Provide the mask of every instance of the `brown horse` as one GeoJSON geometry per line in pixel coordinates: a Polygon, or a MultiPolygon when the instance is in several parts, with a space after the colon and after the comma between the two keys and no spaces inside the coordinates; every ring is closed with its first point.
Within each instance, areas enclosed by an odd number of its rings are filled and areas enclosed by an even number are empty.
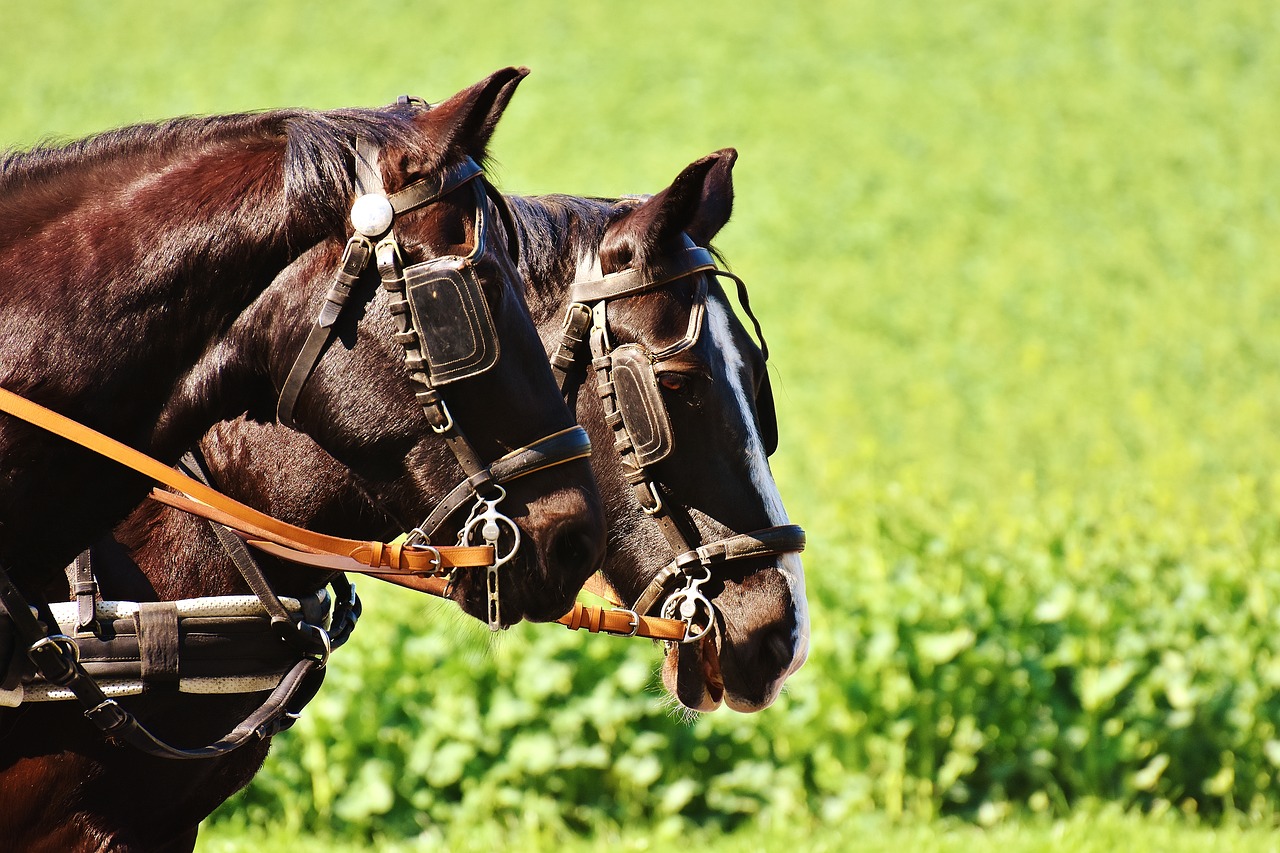
{"type": "MultiPolygon", "coordinates": [[[[267,750],[265,741],[213,760],[176,762],[142,756],[103,744],[62,702],[25,707],[10,736],[29,747],[27,762],[0,764],[0,802],[29,803],[10,812],[9,837],[56,839],[61,849],[111,843],[189,850],[199,821],[253,776],[267,750]],[[35,810],[36,797],[57,807],[35,810]]],[[[695,518],[703,542],[786,522],[757,436],[755,470],[741,448],[762,431],[754,390],[764,384],[762,354],[736,319],[718,286],[704,294],[709,322],[680,364],[664,364],[660,375],[677,440],[672,463],[692,466],[717,480],[702,489],[677,481],[656,486],[672,509],[695,518]]],[[[608,258],[609,268],[654,272],[666,252],[682,253],[684,230],[706,242],[724,223],[730,210],[733,152],[725,151],[691,165],[670,189],[646,202],[593,200],[568,197],[510,198],[530,308],[549,346],[561,336],[569,282],[601,273],[600,244],[647,246],[647,260],[608,258]]],[[[740,710],[763,708],[775,698],[780,684],[803,661],[807,640],[803,587],[794,554],[738,560],[704,586],[710,610],[694,617],[715,620],[714,630],[668,654],[669,687],[687,704],[711,708],[723,691],[740,710]]],[[[352,499],[366,490],[358,478],[302,435],[243,420],[217,426],[199,445],[214,482],[234,496],[306,525],[361,536],[406,528],[410,519],[388,519],[377,501],[352,499]]],[[[147,599],[244,592],[244,582],[201,520],[150,505],[116,530],[115,542],[94,556],[104,598],[147,599]]],[[[604,572],[609,582],[633,602],[668,564],[666,541],[626,480],[626,456],[604,450],[593,456],[608,502],[613,533],[604,572]]],[[[614,302],[610,317],[617,346],[642,344],[655,351],[687,335],[706,272],[686,273],[614,302]]],[[[185,743],[205,742],[254,705],[252,698],[178,696],[151,689],[145,697],[147,719],[163,734],[185,743]]],[[[577,370],[572,357],[563,360],[580,415],[599,447],[614,443],[613,427],[606,425],[607,402],[597,393],[577,393],[596,384],[595,372],[577,370]]],[[[326,579],[264,558],[263,568],[278,592],[302,597],[326,579]]],[[[302,275],[328,261],[307,257],[290,272],[302,275]]],[[[669,577],[671,595],[681,587],[669,577]]]]}
{"type": "MultiPolygon", "coordinates": [[[[609,543],[603,573],[630,609],[688,620],[690,640],[670,646],[662,670],[664,686],[689,710],[710,711],[722,702],[746,713],[768,707],[807,656],[809,627],[802,566],[803,531],[789,523],[767,461],[779,441],[762,335],[759,347],[738,319],[718,279],[724,276],[736,282],[739,301],[760,335],[742,280],[718,269],[706,248],[730,218],[733,199],[732,171],[737,152],[727,148],[689,165],[668,188],[614,218],[601,238],[598,255],[580,255],[577,283],[565,294],[545,291],[529,297],[535,323],[569,301],[568,319],[554,360],[561,382],[597,447],[614,447],[592,458],[609,518],[609,543]]],[[[548,278],[525,273],[535,283],[548,278]]]]}
{"type": "MultiPolygon", "coordinates": [[[[0,218],[11,224],[0,239],[0,386],[171,464],[215,422],[242,414],[273,420],[282,388],[288,390],[291,420],[362,480],[378,502],[403,517],[422,514],[437,491],[430,477],[455,450],[469,479],[481,484],[485,462],[574,425],[548,370],[540,369],[540,343],[529,321],[501,212],[476,169],[499,117],[526,71],[507,68],[430,110],[412,102],[380,110],[294,111],[180,120],[119,130],[61,148],[10,155],[0,174],[0,218]],[[330,256],[350,235],[347,217],[356,188],[376,179],[376,193],[402,205],[369,228],[368,248],[394,225],[405,270],[418,269],[426,300],[448,290],[469,298],[434,352],[429,318],[395,316],[370,288],[327,329],[346,345],[332,346],[327,335],[302,371],[291,370],[308,339],[323,276],[279,276],[301,253],[330,256]],[[454,357],[465,335],[475,335],[475,352],[454,357]],[[406,372],[407,337],[420,331],[411,366],[406,372]]],[[[0,421],[0,568],[32,600],[62,591],[61,567],[123,518],[147,493],[144,477],[6,414],[0,421]]],[[[524,512],[524,547],[512,568],[529,582],[508,585],[503,620],[556,617],[597,561],[604,527],[589,467],[577,461],[513,482],[509,502],[524,512]]],[[[453,584],[457,600],[478,617],[489,616],[483,582],[467,575],[453,584]]]]}

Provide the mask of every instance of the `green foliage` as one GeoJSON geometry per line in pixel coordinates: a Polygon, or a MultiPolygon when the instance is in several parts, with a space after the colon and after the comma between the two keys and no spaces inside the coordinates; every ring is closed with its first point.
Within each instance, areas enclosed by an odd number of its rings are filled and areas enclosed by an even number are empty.
{"type": "Polygon", "coordinates": [[[398,592],[368,590],[366,617],[303,721],[279,741],[255,784],[213,818],[216,825],[330,831],[354,842],[398,837],[490,848],[513,838],[541,847],[581,834],[671,841],[718,838],[751,849],[824,822],[878,836],[871,812],[905,824],[949,814],[998,829],[1009,814],[1065,815],[1083,800],[1219,822],[1273,824],[1280,799],[1279,521],[1280,297],[1280,275],[1265,253],[1280,237],[1277,12],[1253,2],[899,2],[554,4],[312,3],[152,9],[138,0],[103,5],[64,1],[5,9],[12,38],[1,58],[6,142],[19,145],[164,115],[299,104],[321,107],[385,102],[404,91],[439,98],[507,63],[534,67],[494,140],[504,189],[610,195],[659,190],[688,162],[726,144],[740,149],[734,219],[717,242],[747,281],[770,338],[783,441],[773,464],[791,515],[810,531],[811,660],[775,707],[749,718],[723,712],[690,722],[667,708],[653,676],[661,650],[544,627],[520,627],[491,647],[483,629],[398,592]]]}

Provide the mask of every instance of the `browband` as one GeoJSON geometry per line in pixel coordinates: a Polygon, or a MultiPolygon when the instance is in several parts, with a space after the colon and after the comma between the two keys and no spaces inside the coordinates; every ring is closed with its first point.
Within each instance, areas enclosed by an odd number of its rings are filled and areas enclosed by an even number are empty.
{"type": "Polygon", "coordinates": [[[716,265],[710,252],[703,247],[691,246],[676,254],[672,259],[640,269],[629,267],[593,280],[575,282],[569,289],[569,303],[589,303],[618,298],[643,292],[697,272],[715,269],[716,265]]]}

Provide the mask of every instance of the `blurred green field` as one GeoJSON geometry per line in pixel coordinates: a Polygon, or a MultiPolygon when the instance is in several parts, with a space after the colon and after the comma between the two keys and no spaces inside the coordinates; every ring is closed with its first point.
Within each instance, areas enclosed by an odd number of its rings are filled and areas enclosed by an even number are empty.
{"type": "Polygon", "coordinates": [[[642,846],[698,838],[714,849],[831,849],[863,835],[909,849],[1191,849],[1190,844],[1270,850],[1280,799],[1279,521],[1280,269],[1264,253],[1280,239],[1280,8],[1257,2],[811,2],[789,9],[758,2],[603,4],[228,2],[181,9],[142,1],[0,3],[11,36],[0,56],[0,144],[18,147],[163,116],[295,105],[323,107],[385,103],[404,91],[438,99],[508,63],[532,67],[495,138],[496,180],[507,192],[653,193],[690,161],[724,145],[739,148],[736,213],[718,245],[747,282],[770,339],[783,442],[773,466],[793,518],[809,529],[808,580],[814,622],[811,660],[776,706],[751,718],[719,713],[689,723],[669,711],[656,690],[657,649],[537,627],[517,628],[493,645],[483,628],[395,590],[370,590],[365,619],[316,703],[277,747],[255,785],[213,817],[202,847],[235,850],[242,832],[278,839],[319,832],[347,844],[552,847],[593,835],[642,846]]]}

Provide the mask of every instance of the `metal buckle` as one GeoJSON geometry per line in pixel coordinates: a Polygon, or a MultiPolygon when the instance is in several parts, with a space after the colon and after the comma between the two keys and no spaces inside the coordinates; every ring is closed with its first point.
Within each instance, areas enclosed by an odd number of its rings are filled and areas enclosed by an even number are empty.
{"type": "Polygon", "coordinates": [[[439,426],[433,424],[429,424],[434,432],[439,435],[443,435],[453,430],[455,425],[451,413],[443,399],[441,399],[435,404],[444,415],[446,420],[445,425],[439,426]]]}
{"type": "Polygon", "coordinates": [[[322,627],[305,622],[299,621],[296,627],[300,634],[310,631],[314,639],[318,639],[321,649],[318,654],[312,656],[322,669],[326,666],[332,650],[329,633],[322,627]]]}
{"type": "MultiPolygon", "coordinates": [[[[406,543],[406,547],[417,552],[430,552],[432,556],[429,568],[416,571],[412,574],[422,577],[438,576],[441,572],[443,567],[443,556],[437,547],[425,543],[406,543]]],[[[411,541],[415,535],[425,538],[425,534],[420,528],[416,528],[408,534],[411,541]]]]}
{"type": "Polygon", "coordinates": [[[616,632],[616,636],[625,637],[636,637],[640,629],[640,616],[636,611],[625,608],[614,608],[611,612],[628,614],[631,628],[630,632],[625,634],[616,632]]]}
{"type": "Polygon", "coordinates": [[[654,482],[650,480],[646,480],[645,485],[655,504],[651,507],[641,504],[641,510],[647,515],[654,516],[662,512],[664,508],[663,504],[654,482]]]}
{"type": "Polygon", "coordinates": [[[60,633],[49,635],[38,640],[29,647],[27,653],[33,664],[37,665],[34,656],[37,652],[50,645],[55,646],[63,650],[63,656],[70,659],[75,665],[80,663],[80,651],[78,645],[72,637],[60,633]]]}

